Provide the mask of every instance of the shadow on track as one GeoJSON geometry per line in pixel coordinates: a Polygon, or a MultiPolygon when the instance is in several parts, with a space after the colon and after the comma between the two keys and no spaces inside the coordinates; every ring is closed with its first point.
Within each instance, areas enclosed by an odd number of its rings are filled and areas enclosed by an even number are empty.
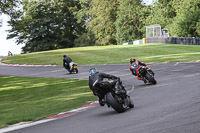
{"type": "MultiPolygon", "coordinates": [[[[115,115],[121,115],[131,111],[132,110],[134,110],[134,108],[128,108],[125,112],[121,113],[117,113],[115,110],[111,110],[107,111],[108,110],[101,112],[103,113],[100,113],[94,116],[101,117],[105,117],[115,115]]],[[[110,109],[110,108],[109,107],[109,109],[110,109]]],[[[111,109],[112,109],[112,108],[111,107],[111,109]]]]}

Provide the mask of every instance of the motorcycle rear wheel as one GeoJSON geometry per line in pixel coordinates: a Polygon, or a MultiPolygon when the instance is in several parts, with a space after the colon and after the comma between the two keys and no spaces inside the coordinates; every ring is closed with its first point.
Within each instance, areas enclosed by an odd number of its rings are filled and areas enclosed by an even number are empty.
{"type": "Polygon", "coordinates": [[[110,92],[106,94],[106,101],[116,112],[121,113],[125,111],[126,110],[123,106],[123,104],[120,104],[113,96],[111,92],[110,92]]]}

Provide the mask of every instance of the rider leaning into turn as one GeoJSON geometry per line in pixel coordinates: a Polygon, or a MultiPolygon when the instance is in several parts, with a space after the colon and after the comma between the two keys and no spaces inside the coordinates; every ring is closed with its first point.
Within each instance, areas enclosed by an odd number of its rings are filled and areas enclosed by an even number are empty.
{"type": "MultiPolygon", "coordinates": [[[[91,90],[95,96],[98,96],[99,100],[99,104],[102,106],[106,105],[105,104],[104,100],[102,99],[104,99],[104,95],[106,95],[102,92],[101,94],[101,91],[98,86],[103,80],[104,78],[109,79],[115,80],[118,79],[120,80],[120,78],[109,74],[103,73],[98,72],[96,69],[97,68],[91,68],[89,72],[90,76],[89,74],[89,86],[91,90]]],[[[115,90],[119,92],[120,93],[124,93],[119,91],[125,91],[123,90],[115,90]]],[[[114,84],[117,82],[113,82],[114,84]]]]}
{"type": "Polygon", "coordinates": [[[66,55],[63,55],[63,67],[69,68],[71,71],[72,68],[72,64],[71,66],[72,60],[72,59],[66,55]]]}
{"type": "Polygon", "coordinates": [[[142,65],[143,66],[147,66],[145,63],[138,61],[134,58],[130,58],[130,62],[131,66],[129,67],[131,72],[132,72],[133,75],[138,76],[137,78],[140,80],[141,80],[141,76],[140,78],[136,73],[136,71],[138,67],[134,67],[137,66],[142,65]]]}

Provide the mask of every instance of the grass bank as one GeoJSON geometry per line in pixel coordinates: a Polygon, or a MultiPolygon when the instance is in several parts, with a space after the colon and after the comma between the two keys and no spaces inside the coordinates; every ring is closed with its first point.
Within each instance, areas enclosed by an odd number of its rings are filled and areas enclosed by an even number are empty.
{"type": "Polygon", "coordinates": [[[23,54],[11,57],[6,58],[2,61],[4,62],[13,64],[17,63],[18,64],[47,64],[62,65],[63,54],[66,54],[72,58],[74,62],[78,63],[78,65],[99,64],[122,64],[129,63],[129,61],[130,57],[134,57],[142,61],[147,63],[164,62],[183,62],[200,61],[200,45],[185,45],[165,44],[148,44],[144,45],[121,45],[101,46],[81,47],[75,48],[71,48],[63,49],[48,51],[31,53],[27,54],[23,54]]]}
{"type": "Polygon", "coordinates": [[[30,121],[40,119],[50,115],[54,115],[63,111],[67,111],[81,106],[87,104],[96,99],[90,91],[88,85],[88,81],[86,80],[69,79],[57,78],[40,78],[18,77],[12,77],[14,76],[6,77],[0,77],[0,128],[13,124],[24,121],[30,121]]]}

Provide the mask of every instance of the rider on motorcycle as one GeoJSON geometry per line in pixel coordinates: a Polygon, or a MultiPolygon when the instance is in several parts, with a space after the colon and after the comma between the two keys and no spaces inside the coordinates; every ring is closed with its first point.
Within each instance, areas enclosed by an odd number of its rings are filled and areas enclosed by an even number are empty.
{"type": "Polygon", "coordinates": [[[64,67],[70,70],[72,69],[72,59],[66,55],[63,55],[63,67],[64,67]]]}
{"type": "MultiPolygon", "coordinates": [[[[145,63],[138,61],[134,58],[132,58],[134,57],[130,58],[130,62],[131,66],[129,66],[130,70],[131,71],[133,75],[138,76],[137,79],[142,80],[141,77],[139,77],[136,73],[136,71],[139,66],[140,65],[148,67],[145,63]]],[[[144,80],[144,82],[145,82],[145,81],[144,80]]]]}
{"type": "MultiPolygon", "coordinates": [[[[101,73],[96,70],[96,68],[91,68],[89,72],[90,73],[89,78],[89,86],[91,90],[96,97],[97,95],[99,99],[99,103],[102,107],[103,106],[105,105],[104,98],[104,94],[105,96],[104,91],[103,93],[100,89],[100,86],[104,78],[115,80],[112,84],[113,85],[117,84],[116,83],[117,78],[119,81],[120,79],[120,78],[115,76],[104,73],[101,73]]],[[[126,93],[125,89],[123,90],[116,90],[116,93],[126,93]]]]}

